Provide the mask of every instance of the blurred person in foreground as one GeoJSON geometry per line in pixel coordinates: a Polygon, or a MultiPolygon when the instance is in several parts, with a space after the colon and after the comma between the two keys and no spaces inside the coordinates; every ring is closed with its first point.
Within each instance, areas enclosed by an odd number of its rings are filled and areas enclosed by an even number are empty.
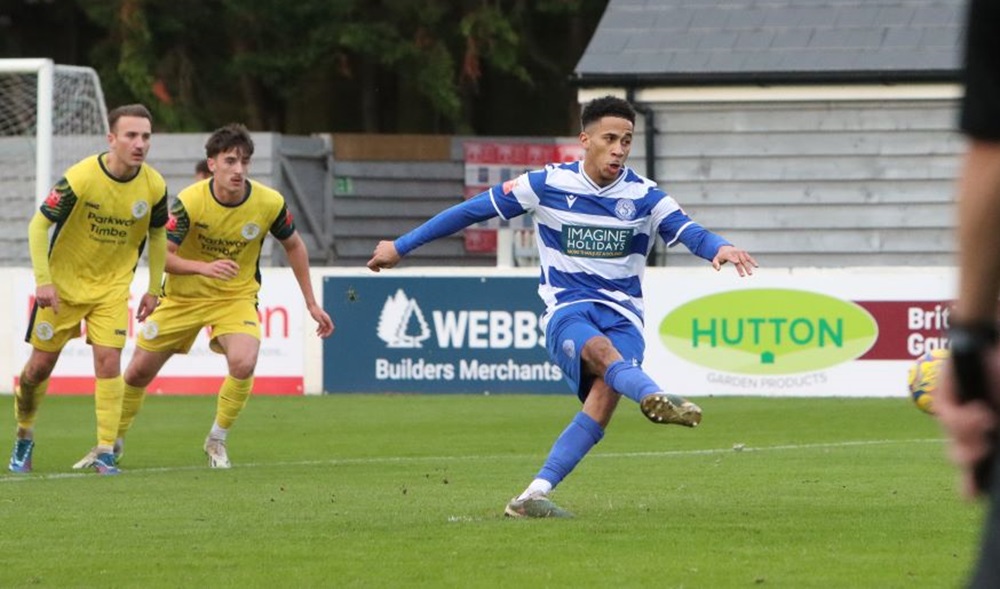
{"type": "Polygon", "coordinates": [[[641,369],[645,347],[642,333],[644,304],[641,284],[647,258],[658,233],[669,246],[681,242],[694,254],[710,261],[716,270],[729,261],[741,276],[750,275],[757,262],[744,250],[738,248],[692,221],[674,200],[652,182],[624,166],[632,145],[635,111],[629,102],[609,95],[586,104],[582,112],[580,140],[586,152],[583,161],[548,166],[503,183],[441,213],[394,241],[379,241],[367,266],[375,272],[396,266],[402,257],[424,244],[474,224],[498,216],[506,220],[528,213],[533,213],[541,268],[539,294],[547,306],[543,319],[549,356],[561,369],[568,384],[584,405],[556,440],[543,467],[526,489],[506,505],[505,514],[511,517],[570,517],[570,513],[554,504],[548,496],[602,438],[622,394],[638,404],[643,414],[655,423],[697,426],[703,417],[700,407],[676,395],[667,393],[641,369]]]}
{"type": "Polygon", "coordinates": [[[971,583],[972,588],[1000,588],[1000,490],[996,478],[998,408],[1000,404],[1000,357],[998,353],[997,313],[1000,290],[1000,4],[994,0],[972,0],[969,5],[966,36],[964,80],[965,94],[961,107],[960,127],[969,140],[958,183],[958,297],[950,319],[949,334],[952,362],[945,372],[934,407],[951,441],[951,457],[961,468],[963,493],[970,498],[989,494],[990,505],[985,527],[979,562],[971,583]]]}
{"type": "Polygon", "coordinates": [[[120,418],[124,387],[121,371],[121,355],[129,325],[129,291],[138,259],[148,238],[149,248],[149,287],[138,303],[136,318],[143,322],[157,306],[166,255],[167,187],[161,175],[145,162],[152,134],[152,116],[144,105],[135,104],[114,108],[109,114],[108,152],[86,158],[68,169],[36,212],[29,225],[29,244],[36,285],[35,301],[26,338],[33,348],[15,389],[16,438],[8,469],[15,473],[31,472],[34,446],[34,426],[38,409],[46,392],[50,376],[66,343],[81,334],[81,322],[86,322],[86,342],[91,346],[96,380],[94,393],[97,423],[97,444],[90,466],[106,476],[119,473],[112,451],[120,418]],[[55,225],[50,244],[49,229],[55,225]]]}
{"type": "MultiPolygon", "coordinates": [[[[120,458],[124,448],[124,438],[143,403],[146,388],[174,353],[187,353],[204,327],[211,328],[210,350],[225,355],[228,372],[218,392],[216,417],[203,444],[210,468],[230,468],[226,437],[251,395],[260,346],[261,333],[257,309],[260,280],[259,266],[262,244],[269,233],[279,240],[284,249],[308,311],[317,324],[316,334],[324,339],[334,332],[333,321],[317,302],[311,283],[308,251],[279,192],[247,177],[255,145],[245,126],[233,123],[214,131],[205,144],[207,164],[212,173],[211,179],[199,181],[180,191],[170,209],[167,237],[166,281],[161,305],[151,314],[138,334],[137,348],[125,372],[125,394],[115,449],[120,458]]],[[[75,465],[82,469],[94,458],[93,451],[75,465]]]]}

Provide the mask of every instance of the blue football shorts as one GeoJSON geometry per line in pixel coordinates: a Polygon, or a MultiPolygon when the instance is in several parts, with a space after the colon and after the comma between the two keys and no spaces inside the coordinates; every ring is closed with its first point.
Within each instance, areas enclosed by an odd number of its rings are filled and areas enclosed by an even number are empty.
{"type": "Polygon", "coordinates": [[[546,330],[546,346],[551,360],[559,366],[567,383],[581,401],[586,400],[596,376],[592,374],[582,374],[581,352],[585,343],[593,337],[602,335],[608,337],[625,361],[640,365],[644,357],[645,343],[641,332],[632,322],[609,306],[600,303],[583,302],[573,304],[555,311],[549,319],[546,330]]]}

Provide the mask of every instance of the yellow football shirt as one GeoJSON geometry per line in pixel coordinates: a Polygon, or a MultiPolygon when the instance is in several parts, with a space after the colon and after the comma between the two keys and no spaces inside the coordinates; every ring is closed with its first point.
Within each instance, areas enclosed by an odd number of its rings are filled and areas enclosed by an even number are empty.
{"type": "Polygon", "coordinates": [[[220,300],[249,299],[255,301],[260,285],[259,263],[263,241],[269,232],[280,240],[293,236],[295,226],[281,193],[254,180],[247,180],[246,196],[240,203],[233,205],[222,204],[214,197],[212,180],[195,183],[180,192],[171,208],[168,226],[168,239],[178,246],[176,254],[185,259],[209,262],[219,259],[229,259],[236,262],[240,269],[237,276],[227,281],[198,275],[167,275],[165,294],[169,298],[196,300],[220,300]]]}
{"type": "Polygon", "coordinates": [[[127,180],[120,180],[111,175],[103,163],[104,153],[86,158],[68,169],[40,207],[41,213],[55,224],[49,248],[49,260],[51,276],[61,298],[76,303],[89,303],[117,298],[127,300],[130,284],[150,226],[161,227],[166,224],[168,215],[166,183],[160,174],[146,163],[142,165],[135,176],[127,180]]]}

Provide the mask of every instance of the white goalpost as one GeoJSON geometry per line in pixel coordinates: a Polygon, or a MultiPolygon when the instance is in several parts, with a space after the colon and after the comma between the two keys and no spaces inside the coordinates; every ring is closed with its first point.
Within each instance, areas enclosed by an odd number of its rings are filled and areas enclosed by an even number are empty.
{"type": "Polygon", "coordinates": [[[0,202],[10,203],[22,199],[29,203],[40,203],[65,168],[88,155],[106,149],[107,111],[98,75],[92,68],[54,64],[51,59],[0,59],[0,202]]]}

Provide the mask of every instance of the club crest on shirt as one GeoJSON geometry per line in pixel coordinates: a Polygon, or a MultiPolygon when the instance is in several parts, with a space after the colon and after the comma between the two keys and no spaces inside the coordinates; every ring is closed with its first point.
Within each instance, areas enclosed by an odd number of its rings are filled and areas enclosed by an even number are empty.
{"type": "Polygon", "coordinates": [[[54,329],[51,323],[45,322],[40,322],[35,327],[35,334],[38,339],[42,341],[50,341],[54,335],[54,329]]]}
{"type": "Polygon", "coordinates": [[[634,219],[636,215],[636,208],[634,202],[629,199],[619,199],[615,206],[615,213],[618,218],[626,221],[634,219]]]}
{"type": "Polygon", "coordinates": [[[132,214],[134,218],[138,219],[144,217],[148,213],[149,207],[148,202],[144,201],[136,201],[132,207],[132,214]]]}
{"type": "Polygon", "coordinates": [[[147,320],[142,325],[140,329],[141,334],[144,339],[151,340],[156,338],[158,334],[159,327],[157,322],[153,321],[147,320]]]}
{"type": "Polygon", "coordinates": [[[260,233],[260,228],[257,224],[253,223],[249,223],[244,225],[241,231],[241,235],[248,240],[252,240],[256,238],[260,233]]]}
{"type": "Polygon", "coordinates": [[[576,354],[575,346],[575,342],[571,339],[566,339],[561,343],[561,348],[563,352],[566,356],[570,358],[574,358],[576,354]]]}

